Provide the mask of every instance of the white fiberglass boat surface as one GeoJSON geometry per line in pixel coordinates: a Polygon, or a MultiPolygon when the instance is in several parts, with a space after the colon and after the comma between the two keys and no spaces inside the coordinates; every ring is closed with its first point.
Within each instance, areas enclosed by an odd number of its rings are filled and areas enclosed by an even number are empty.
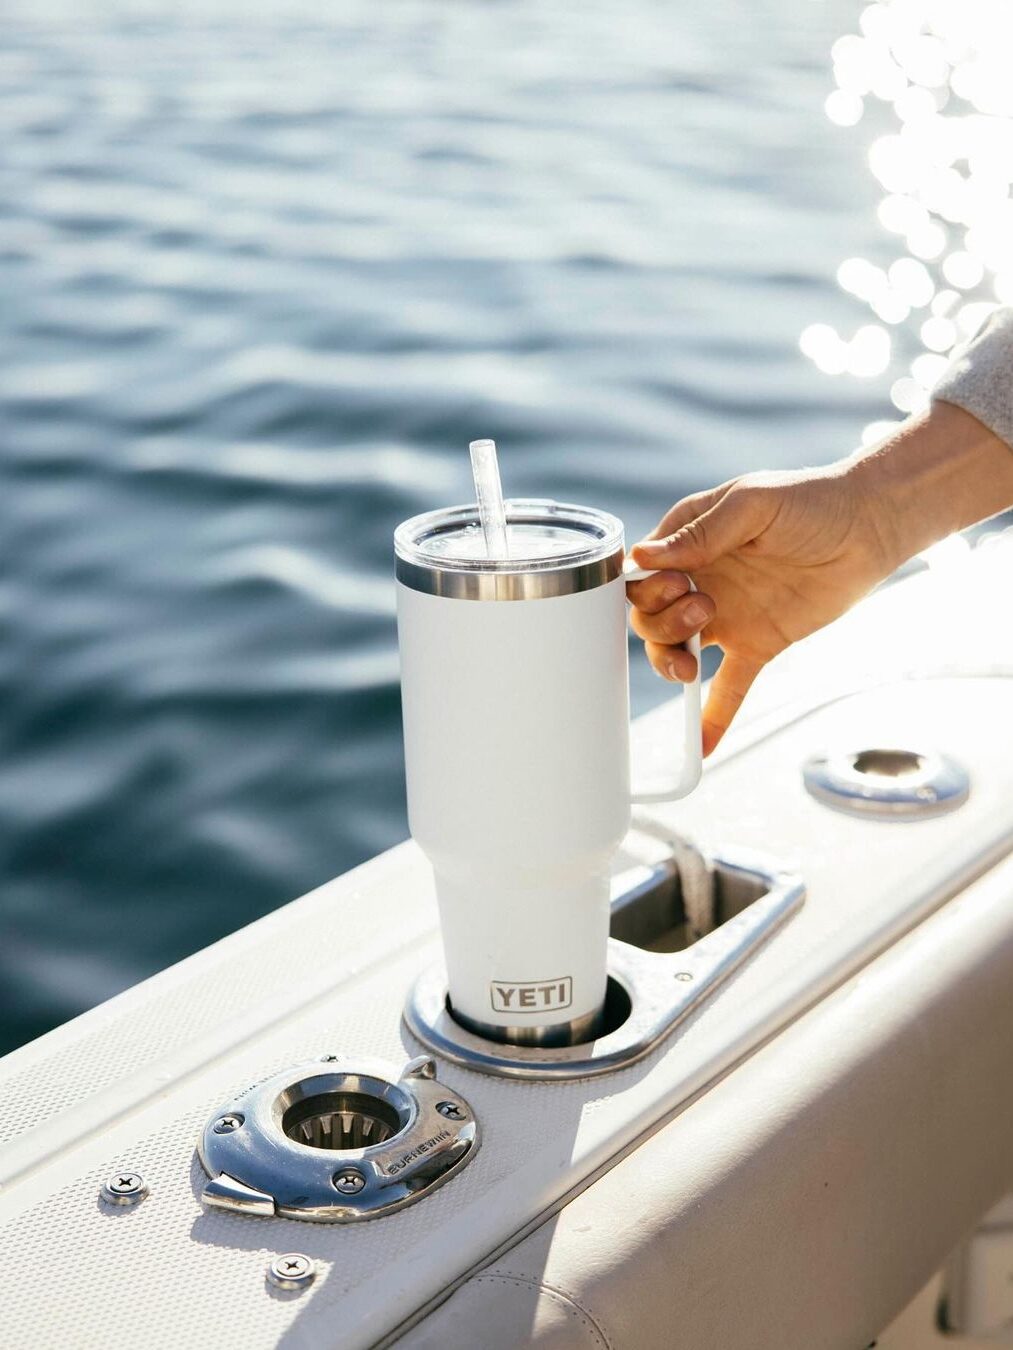
{"type": "MultiPolygon", "coordinates": [[[[1013,634],[1007,621],[1013,542],[996,534],[973,548],[955,540],[938,550],[932,566],[876,593],[839,624],[798,646],[760,681],[749,711],[687,802],[648,808],[627,843],[615,890],[664,871],[664,838],[677,828],[717,859],[718,928],[680,958],[679,904],[618,910],[616,961],[668,971],[675,994],[718,971],[722,981],[616,1067],[600,1062],[573,1076],[498,1072],[401,1015],[412,987],[440,956],[430,873],[413,844],[400,846],[0,1061],[0,1241],[5,1254],[4,1347],[340,1347],[686,1347],[695,1350],[860,1350],[884,1330],[1013,1181],[1013,754],[1013,634]],[[422,1155],[445,1144],[441,1127],[395,1159],[407,1203],[360,1222],[306,1222],[279,1214],[308,1202],[296,1183],[273,1194],[217,1167],[226,1155],[242,1170],[260,1084],[296,1066],[367,1067],[390,1074],[393,1105],[375,1117],[397,1141],[399,1074],[424,1055],[418,1101],[444,1115],[456,1154],[438,1186],[422,1155]],[[778,888],[789,897],[741,964],[723,957],[778,888]]],[[[319,1162],[322,1127],[291,1093],[267,1104],[264,1125],[319,1162]]],[[[671,739],[672,704],[636,725],[638,769],[671,739]]],[[[367,1144],[344,1097],[348,1146],[367,1144]]]]}

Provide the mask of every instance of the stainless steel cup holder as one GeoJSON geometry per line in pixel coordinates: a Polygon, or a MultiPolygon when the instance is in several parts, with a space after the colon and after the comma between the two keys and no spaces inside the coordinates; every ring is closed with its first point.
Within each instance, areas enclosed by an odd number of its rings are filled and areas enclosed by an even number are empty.
{"type": "Polygon", "coordinates": [[[804,888],[800,878],[762,859],[724,856],[713,860],[716,884],[734,908],[719,907],[719,926],[695,943],[673,953],[665,943],[666,934],[682,922],[676,878],[671,870],[662,869],[669,883],[653,888],[641,887],[626,905],[622,896],[613,907],[613,930],[627,940],[610,939],[608,958],[610,996],[604,1030],[595,1040],[564,1046],[509,1044],[482,1037],[455,1020],[449,1003],[446,976],[442,964],[433,965],[420,976],[410,993],[404,1012],[405,1026],[420,1043],[446,1059],[480,1072],[513,1078],[560,1080],[580,1078],[616,1071],[647,1055],[803,903],[804,888]]]}
{"type": "Polygon", "coordinates": [[[391,1066],[373,1062],[348,1064],[334,1057],[290,1068],[245,1091],[216,1111],[206,1124],[198,1145],[198,1156],[209,1179],[201,1197],[206,1204],[250,1214],[339,1223],[372,1218],[403,1207],[434,1191],[470,1160],[478,1147],[478,1126],[466,1099],[436,1079],[436,1063],[425,1055],[409,1062],[399,1076],[391,1066]]]}

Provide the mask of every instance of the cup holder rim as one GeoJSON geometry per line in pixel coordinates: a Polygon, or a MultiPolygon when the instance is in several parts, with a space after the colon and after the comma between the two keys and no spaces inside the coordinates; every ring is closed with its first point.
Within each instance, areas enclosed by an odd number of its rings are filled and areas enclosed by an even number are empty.
{"type": "Polygon", "coordinates": [[[607,969],[609,978],[628,995],[630,1013],[613,1028],[593,1041],[561,1046],[515,1044],[486,1038],[465,1027],[450,1011],[446,971],[440,960],[421,973],[410,991],[402,1016],[407,1030],[422,1046],[457,1064],[485,1074],[516,1079],[559,1081],[592,1077],[626,1068],[652,1052],[724,979],[802,905],[806,891],[800,876],[752,853],[722,852],[713,862],[726,870],[746,873],[763,883],[763,894],[737,915],[686,949],[673,955],[650,952],[613,938],[608,939],[607,969]]]}

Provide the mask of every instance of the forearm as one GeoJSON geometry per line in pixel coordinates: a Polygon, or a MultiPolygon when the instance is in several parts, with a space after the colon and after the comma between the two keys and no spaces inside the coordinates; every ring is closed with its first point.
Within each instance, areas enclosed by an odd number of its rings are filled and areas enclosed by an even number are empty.
{"type": "Polygon", "coordinates": [[[1013,506],[1013,307],[997,310],[970,344],[953,361],[936,386],[930,410],[906,423],[896,434],[871,449],[857,452],[849,462],[848,474],[854,476],[861,499],[867,502],[886,556],[894,567],[940,538],[1013,506]]]}
{"type": "Polygon", "coordinates": [[[875,447],[855,453],[846,468],[868,510],[890,565],[895,567],[939,539],[1013,506],[1013,451],[1008,444],[963,408],[939,400],[925,413],[908,421],[897,433],[875,447]]]}

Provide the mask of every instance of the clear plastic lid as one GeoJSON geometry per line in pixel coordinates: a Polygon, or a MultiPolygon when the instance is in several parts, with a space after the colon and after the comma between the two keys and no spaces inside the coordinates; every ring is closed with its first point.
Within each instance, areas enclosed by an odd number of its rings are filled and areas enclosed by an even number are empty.
{"type": "Polygon", "coordinates": [[[511,500],[506,503],[508,556],[504,558],[488,558],[477,505],[444,508],[408,519],[395,530],[395,550],[398,557],[415,566],[453,572],[510,573],[549,572],[583,565],[614,556],[623,549],[623,524],[615,517],[592,508],[543,500],[511,500]]]}

